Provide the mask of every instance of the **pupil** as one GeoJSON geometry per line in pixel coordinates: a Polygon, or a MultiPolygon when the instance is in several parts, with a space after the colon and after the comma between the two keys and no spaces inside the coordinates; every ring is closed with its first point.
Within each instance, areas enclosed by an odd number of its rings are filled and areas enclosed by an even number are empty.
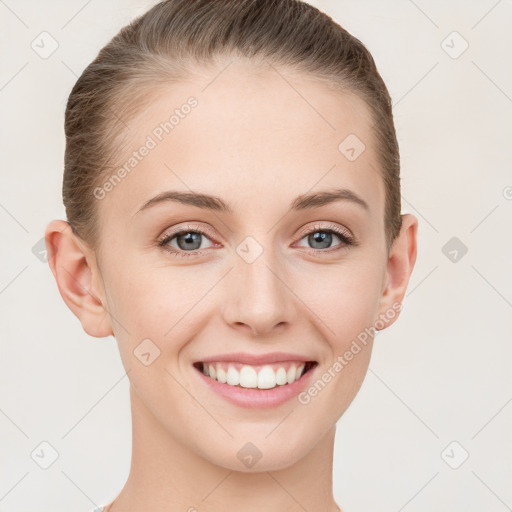
{"type": "Polygon", "coordinates": [[[178,235],[177,239],[178,245],[181,249],[197,249],[201,246],[200,241],[201,233],[196,233],[189,232],[185,234],[178,235]],[[195,243],[197,247],[192,245],[195,243]],[[184,244],[181,242],[184,240],[184,244]],[[198,240],[200,242],[197,244],[198,240]]]}
{"type": "Polygon", "coordinates": [[[311,234],[309,238],[310,238],[309,242],[316,242],[321,243],[321,247],[318,248],[328,248],[330,244],[332,239],[332,234],[330,233],[320,232],[316,232],[312,234],[311,234]]]}

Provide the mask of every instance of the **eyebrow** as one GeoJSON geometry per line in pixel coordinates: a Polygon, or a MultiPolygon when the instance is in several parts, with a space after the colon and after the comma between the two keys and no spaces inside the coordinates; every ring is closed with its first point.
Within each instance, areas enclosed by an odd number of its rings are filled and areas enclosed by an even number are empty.
{"type": "MultiPolygon", "coordinates": [[[[177,202],[182,204],[191,205],[203,209],[231,214],[234,213],[232,208],[223,200],[216,196],[195,192],[167,191],[161,193],[144,203],[136,214],[158,204],[169,202],[177,202]]],[[[335,189],[308,194],[301,195],[292,201],[288,208],[294,211],[301,211],[315,208],[339,201],[348,201],[358,205],[369,211],[369,204],[354,192],[348,189],[335,189]]]]}

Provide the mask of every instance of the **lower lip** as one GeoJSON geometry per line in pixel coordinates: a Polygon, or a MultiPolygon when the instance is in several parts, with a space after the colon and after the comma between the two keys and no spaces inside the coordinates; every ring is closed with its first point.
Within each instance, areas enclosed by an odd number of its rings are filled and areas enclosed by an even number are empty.
{"type": "Polygon", "coordinates": [[[203,381],[213,391],[235,405],[248,408],[267,408],[276,407],[286,402],[299,394],[307,385],[311,377],[311,375],[318,365],[316,365],[291,384],[279,385],[270,389],[246,388],[221,383],[205,375],[195,367],[196,372],[203,381]]]}

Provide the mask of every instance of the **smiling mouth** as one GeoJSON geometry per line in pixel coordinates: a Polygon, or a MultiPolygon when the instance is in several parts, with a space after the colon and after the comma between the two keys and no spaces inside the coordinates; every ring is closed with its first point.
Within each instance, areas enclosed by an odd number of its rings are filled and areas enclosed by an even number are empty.
{"type": "Polygon", "coordinates": [[[204,375],[222,384],[235,387],[244,388],[270,389],[291,384],[301,378],[319,364],[315,361],[288,361],[283,362],[259,365],[250,365],[242,363],[230,362],[211,362],[207,363],[199,362],[194,363],[193,366],[204,375]]]}

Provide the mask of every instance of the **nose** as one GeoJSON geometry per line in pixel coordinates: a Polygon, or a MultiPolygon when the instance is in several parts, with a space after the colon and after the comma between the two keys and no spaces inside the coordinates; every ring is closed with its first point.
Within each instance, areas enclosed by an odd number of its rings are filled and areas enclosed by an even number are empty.
{"type": "Polygon", "coordinates": [[[255,336],[270,336],[284,329],[293,322],[295,312],[294,305],[294,295],[288,283],[284,265],[280,265],[276,258],[265,257],[267,251],[264,251],[255,261],[249,263],[237,256],[235,267],[229,276],[230,282],[226,283],[227,289],[227,294],[224,311],[225,320],[231,328],[241,331],[250,331],[255,336]]]}

